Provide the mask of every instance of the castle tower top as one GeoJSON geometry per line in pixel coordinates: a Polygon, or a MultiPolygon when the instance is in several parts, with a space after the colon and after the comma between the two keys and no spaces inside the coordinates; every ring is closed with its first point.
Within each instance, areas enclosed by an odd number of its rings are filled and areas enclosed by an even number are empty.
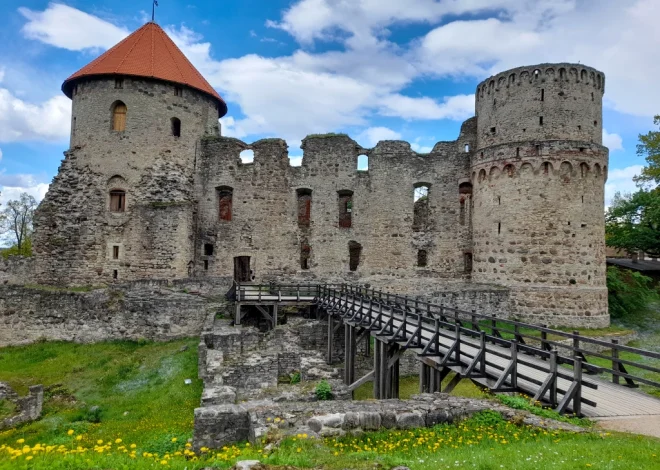
{"type": "Polygon", "coordinates": [[[122,75],[152,78],[184,85],[198,90],[209,95],[218,102],[219,118],[227,113],[227,105],[217,92],[190,62],[159,25],[153,22],[149,22],[134,32],[100,56],[65,80],[62,86],[62,91],[71,99],[74,86],[78,80],[85,77],[122,75]]]}

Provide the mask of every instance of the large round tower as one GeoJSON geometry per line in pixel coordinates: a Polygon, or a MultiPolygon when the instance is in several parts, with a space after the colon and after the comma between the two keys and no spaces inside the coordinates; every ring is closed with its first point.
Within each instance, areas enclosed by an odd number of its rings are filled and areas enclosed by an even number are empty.
{"type": "Polygon", "coordinates": [[[476,91],[477,145],[471,165],[473,188],[473,281],[502,284],[511,288],[511,315],[531,321],[555,325],[600,327],[608,324],[604,232],[604,183],[607,175],[608,149],[602,146],[602,99],[605,82],[604,75],[595,69],[575,64],[544,64],[508,70],[479,83],[476,91]]]}
{"type": "Polygon", "coordinates": [[[218,136],[218,119],[227,112],[226,104],[159,26],[152,22],[145,25],[64,81],[62,91],[72,100],[71,143],[63,163],[35,217],[35,240],[38,280],[47,283],[89,284],[146,278],[168,279],[186,276],[193,256],[193,181],[199,140],[204,136],[218,136]]]}

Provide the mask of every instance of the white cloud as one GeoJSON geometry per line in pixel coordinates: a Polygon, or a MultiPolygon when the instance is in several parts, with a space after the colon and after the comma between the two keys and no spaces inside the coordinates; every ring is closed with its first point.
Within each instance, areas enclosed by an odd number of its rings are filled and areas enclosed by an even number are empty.
{"type": "Polygon", "coordinates": [[[359,143],[366,147],[374,147],[380,140],[400,140],[402,136],[400,133],[386,127],[371,127],[361,132],[356,138],[359,143]]]}
{"type": "Polygon", "coordinates": [[[240,158],[242,162],[243,163],[252,163],[254,160],[254,154],[253,150],[245,150],[240,153],[240,158]]]}
{"type": "Polygon", "coordinates": [[[76,51],[92,48],[99,48],[106,49],[111,47],[129,34],[128,30],[116,26],[97,17],[66,5],[51,2],[44,11],[34,11],[23,7],[18,10],[23,16],[29,20],[22,29],[23,34],[28,38],[35,39],[50,45],[76,51]]]}
{"type": "Polygon", "coordinates": [[[35,175],[27,174],[20,174],[8,175],[4,172],[0,172],[0,204],[4,205],[9,201],[19,199],[21,194],[25,192],[33,196],[38,202],[42,200],[48,190],[49,184],[41,182],[35,175]]]}
{"type": "Polygon", "coordinates": [[[291,156],[293,157],[289,157],[289,162],[290,166],[301,166],[302,164],[302,156],[291,156]]]}
{"type": "Polygon", "coordinates": [[[0,88],[0,142],[7,142],[31,140],[60,141],[65,140],[69,135],[70,127],[71,101],[64,96],[55,96],[44,102],[39,104],[28,103],[16,97],[7,89],[0,88]]]}
{"type": "Polygon", "coordinates": [[[603,129],[602,137],[603,145],[609,148],[610,152],[613,152],[619,150],[624,150],[622,143],[622,138],[616,133],[609,134],[606,129],[603,129]]]}
{"type": "Polygon", "coordinates": [[[605,185],[605,206],[608,208],[616,192],[621,192],[622,194],[635,192],[638,189],[632,178],[641,173],[643,166],[641,165],[633,165],[620,169],[609,169],[607,181],[605,185]]]}
{"type": "Polygon", "coordinates": [[[459,95],[445,98],[443,103],[438,103],[434,100],[428,97],[416,98],[395,94],[386,97],[381,100],[381,114],[388,116],[396,116],[406,119],[443,119],[462,120],[466,119],[474,114],[475,100],[474,95],[459,95]]]}
{"type": "Polygon", "coordinates": [[[414,143],[411,143],[411,147],[415,152],[422,153],[429,153],[433,150],[433,146],[423,146],[416,142],[412,142],[414,143]]]}

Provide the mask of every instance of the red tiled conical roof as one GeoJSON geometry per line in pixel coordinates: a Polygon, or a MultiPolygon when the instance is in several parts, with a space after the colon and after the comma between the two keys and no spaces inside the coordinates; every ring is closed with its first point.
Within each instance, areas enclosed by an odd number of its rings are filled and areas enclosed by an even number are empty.
{"type": "Polygon", "coordinates": [[[154,78],[189,86],[205,93],[218,100],[220,117],[224,116],[227,111],[226,103],[190,62],[158,24],[151,22],[141,27],[110,49],[65,80],[62,86],[62,90],[68,97],[72,96],[73,83],[78,79],[83,77],[105,75],[123,75],[154,78]]]}

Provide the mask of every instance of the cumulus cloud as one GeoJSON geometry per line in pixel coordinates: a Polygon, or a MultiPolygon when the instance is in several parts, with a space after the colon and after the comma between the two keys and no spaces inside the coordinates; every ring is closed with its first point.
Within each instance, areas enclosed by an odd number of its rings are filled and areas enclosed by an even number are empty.
{"type": "Polygon", "coordinates": [[[474,95],[461,95],[446,97],[441,104],[428,97],[414,98],[397,94],[393,94],[383,98],[380,103],[381,105],[381,114],[388,116],[396,116],[406,119],[443,119],[462,120],[466,119],[474,114],[475,100],[474,95]]]}
{"type": "Polygon", "coordinates": [[[39,178],[34,175],[28,174],[18,174],[8,175],[4,172],[0,172],[0,204],[5,204],[9,201],[19,199],[21,194],[25,192],[33,196],[38,202],[42,200],[48,190],[49,184],[41,182],[39,178]]]}
{"type": "Polygon", "coordinates": [[[633,177],[638,175],[642,172],[643,165],[633,165],[620,169],[609,169],[607,181],[605,185],[605,204],[608,208],[616,192],[619,192],[623,194],[635,192],[638,188],[633,180],[633,177]]]}
{"type": "Polygon", "coordinates": [[[114,25],[97,17],[66,5],[51,2],[44,11],[34,11],[27,8],[19,8],[19,12],[29,21],[22,27],[22,33],[28,38],[38,40],[50,45],[75,51],[93,48],[99,48],[106,49],[111,47],[129,34],[128,30],[114,25]]]}
{"type": "Polygon", "coordinates": [[[402,136],[400,133],[386,127],[370,127],[361,132],[356,138],[357,142],[366,147],[374,147],[380,140],[400,140],[402,136]]]}
{"type": "Polygon", "coordinates": [[[31,140],[60,141],[64,140],[69,136],[70,125],[71,101],[64,96],[56,96],[42,103],[36,104],[29,103],[18,98],[6,89],[0,87],[0,142],[7,142],[31,140]]]}
{"type": "Polygon", "coordinates": [[[619,150],[624,150],[622,143],[622,138],[616,133],[609,134],[606,129],[603,129],[602,138],[604,146],[609,148],[610,152],[613,152],[619,150]]]}

